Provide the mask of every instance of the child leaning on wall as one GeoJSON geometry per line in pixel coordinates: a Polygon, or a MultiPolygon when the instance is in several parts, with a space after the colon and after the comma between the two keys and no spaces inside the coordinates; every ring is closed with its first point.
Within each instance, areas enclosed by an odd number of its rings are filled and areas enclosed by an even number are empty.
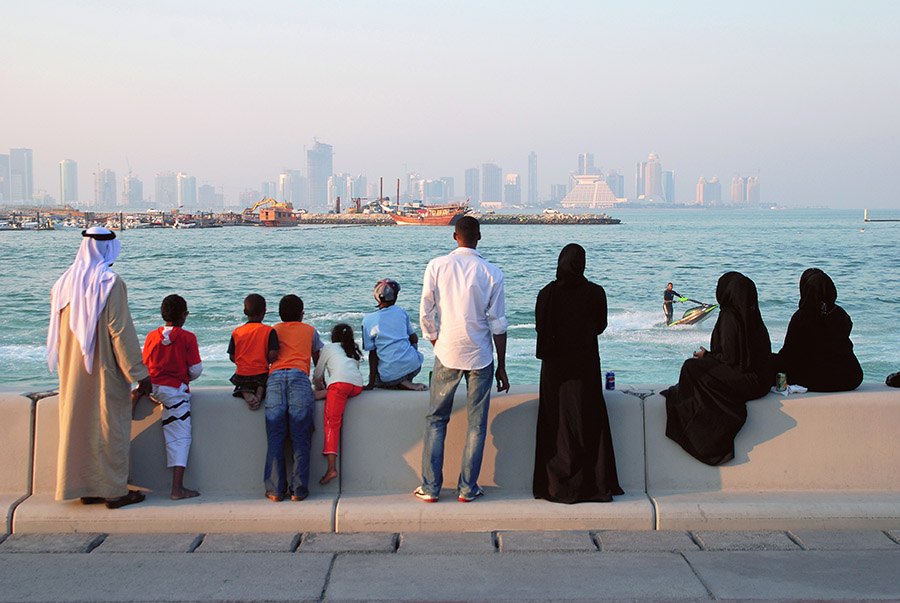
{"type": "Polygon", "coordinates": [[[317,389],[315,395],[317,399],[325,398],[324,416],[325,438],[323,453],[327,458],[328,466],[326,473],[318,482],[323,486],[338,476],[336,461],[340,440],[340,431],[345,408],[348,398],[361,394],[363,387],[363,377],[359,369],[359,364],[362,354],[355,340],[352,328],[348,324],[340,323],[333,328],[331,336],[332,343],[325,345],[315,367],[314,380],[317,389]]]}
{"type": "Polygon", "coordinates": [[[235,386],[233,395],[244,399],[252,411],[258,409],[265,393],[270,363],[277,358],[279,346],[278,337],[274,329],[261,323],[266,313],[266,301],[260,294],[249,294],[244,301],[244,313],[247,317],[247,322],[235,329],[232,334],[228,348],[229,359],[236,365],[235,374],[229,379],[235,386]]]}
{"type": "Polygon", "coordinates": [[[265,404],[267,443],[267,454],[264,479],[267,497],[274,502],[280,502],[290,491],[291,501],[303,501],[308,495],[311,440],[314,427],[315,401],[309,377],[312,362],[318,363],[322,343],[316,328],[302,322],[304,314],[304,303],[297,295],[286,295],[280,300],[279,311],[282,321],[273,327],[278,335],[279,347],[277,358],[273,361],[267,384],[268,391],[265,404]],[[289,435],[291,441],[293,460],[292,473],[288,484],[284,454],[285,441],[289,435]]]}

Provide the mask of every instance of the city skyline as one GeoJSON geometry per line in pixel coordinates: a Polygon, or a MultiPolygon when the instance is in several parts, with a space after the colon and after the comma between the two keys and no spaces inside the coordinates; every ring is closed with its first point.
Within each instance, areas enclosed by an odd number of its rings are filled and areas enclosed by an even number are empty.
{"type": "Polygon", "coordinates": [[[33,149],[34,185],[55,198],[60,196],[60,160],[72,159],[78,164],[78,201],[90,201],[97,167],[116,173],[120,198],[126,173],[141,178],[148,198],[156,172],[188,173],[228,198],[277,180],[282,170],[308,170],[307,155],[317,139],[334,146],[333,174],[366,174],[369,184],[418,174],[427,179],[455,178],[458,197],[468,169],[492,163],[520,177],[522,199],[530,198],[529,152],[536,153],[539,197],[548,198],[576,167],[577,154],[592,153],[598,168],[624,176],[626,193],[632,195],[634,164],[657,152],[661,163],[660,190],[673,172],[675,201],[690,202],[700,177],[716,177],[728,187],[732,178],[760,176],[763,202],[788,206],[889,207],[897,203],[885,180],[900,149],[900,118],[894,109],[900,96],[894,74],[900,66],[900,4],[873,0],[860,6],[825,0],[812,11],[802,3],[761,1],[748,7],[701,1],[689,5],[649,2],[615,8],[577,1],[550,7],[465,2],[440,7],[401,1],[386,7],[351,1],[339,5],[266,2],[254,7],[206,2],[116,6],[93,0],[75,4],[38,0],[6,6],[0,29],[0,51],[7,59],[2,79],[7,93],[0,115],[0,149],[33,149]]]}
{"type": "MultiPolygon", "coordinates": [[[[358,197],[375,200],[379,192],[378,179],[369,183],[366,173],[333,173],[334,146],[316,140],[312,149],[307,152],[307,161],[313,177],[304,176],[304,170],[283,169],[274,180],[265,180],[257,186],[248,185],[229,194],[201,178],[181,172],[164,171],[154,173],[154,185],[144,196],[142,176],[130,172],[119,181],[114,170],[98,166],[93,173],[92,201],[78,200],[78,162],[67,158],[59,162],[58,183],[59,197],[54,197],[48,189],[34,184],[32,174],[20,173],[17,177],[18,196],[26,187],[34,190],[33,203],[39,206],[70,204],[81,209],[194,209],[238,209],[268,197],[291,202],[297,207],[321,209],[334,207],[335,198],[342,198],[346,209],[348,200],[358,197]]],[[[527,156],[528,170],[527,183],[517,174],[491,162],[464,170],[465,195],[454,195],[456,176],[430,177],[411,172],[398,179],[388,179],[383,192],[388,199],[396,189],[390,180],[406,182],[401,189],[402,201],[424,201],[430,203],[441,203],[468,198],[476,207],[484,197],[488,208],[559,203],[579,182],[578,177],[586,174],[600,176],[618,201],[654,204],[755,206],[769,201],[759,196],[759,175],[734,174],[730,199],[708,194],[699,184],[696,192],[686,183],[681,198],[675,196],[675,172],[662,169],[659,155],[651,152],[646,161],[636,163],[634,186],[630,191],[624,187],[624,176],[615,169],[607,170],[595,165],[593,153],[578,153],[576,166],[558,179],[565,181],[550,184],[533,196],[538,177],[538,155],[531,151],[527,156]],[[741,186],[738,193],[733,186],[741,186]]],[[[0,185],[4,185],[3,174],[13,174],[11,169],[3,170],[15,150],[19,158],[19,173],[23,171],[23,157],[33,158],[33,149],[10,149],[10,155],[0,154],[0,185]]],[[[28,205],[22,198],[14,198],[0,187],[0,204],[28,205]]],[[[707,182],[702,175],[699,182],[707,182]]]]}

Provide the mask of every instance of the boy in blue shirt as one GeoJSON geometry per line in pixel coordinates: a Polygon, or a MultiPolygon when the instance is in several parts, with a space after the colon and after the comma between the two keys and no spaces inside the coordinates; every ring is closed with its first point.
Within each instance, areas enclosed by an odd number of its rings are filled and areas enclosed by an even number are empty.
{"type": "Polygon", "coordinates": [[[381,388],[406,389],[420,391],[427,389],[426,385],[413,383],[412,379],[420,372],[424,356],[417,348],[418,339],[407,312],[395,304],[400,287],[396,281],[389,279],[382,279],[375,287],[374,294],[379,309],[363,318],[362,335],[363,349],[369,352],[369,381],[364,389],[381,388]]]}

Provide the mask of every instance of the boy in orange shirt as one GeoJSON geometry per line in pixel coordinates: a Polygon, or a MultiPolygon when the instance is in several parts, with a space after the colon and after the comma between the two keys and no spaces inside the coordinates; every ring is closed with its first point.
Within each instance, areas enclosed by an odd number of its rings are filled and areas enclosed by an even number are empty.
{"type": "Polygon", "coordinates": [[[267,383],[268,392],[265,406],[268,449],[264,477],[267,498],[275,502],[283,500],[290,487],[291,501],[303,501],[308,495],[311,438],[314,427],[315,401],[309,378],[311,362],[318,362],[319,353],[323,345],[316,329],[310,325],[303,323],[304,307],[302,300],[297,295],[286,295],[280,300],[279,311],[282,322],[273,327],[277,334],[279,345],[277,359],[273,361],[267,383]],[[289,434],[293,450],[293,471],[288,485],[287,480],[284,453],[285,440],[289,434]]]}
{"type": "Polygon", "coordinates": [[[244,301],[244,313],[247,317],[247,322],[234,330],[228,346],[229,359],[236,364],[235,374],[229,379],[235,386],[233,396],[243,397],[252,411],[258,409],[261,401],[264,397],[269,370],[269,364],[277,358],[279,346],[278,336],[273,328],[261,323],[266,313],[266,303],[264,298],[257,294],[249,294],[244,301]]]}

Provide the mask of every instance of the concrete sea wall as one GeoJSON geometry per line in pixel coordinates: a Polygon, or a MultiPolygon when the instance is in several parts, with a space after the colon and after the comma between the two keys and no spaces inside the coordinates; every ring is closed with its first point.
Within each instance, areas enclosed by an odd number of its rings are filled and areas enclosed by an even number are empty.
{"type": "Polygon", "coordinates": [[[166,466],[159,407],[144,399],[133,422],[131,484],[148,492],[146,502],[116,510],[53,500],[58,436],[58,397],[33,400],[15,393],[0,393],[0,454],[0,503],[7,532],[360,532],[621,529],[629,530],[760,529],[900,529],[900,390],[868,384],[848,393],[783,396],[772,394],[748,404],[748,420],[735,442],[736,459],[718,468],[702,465],[665,437],[665,402],[656,386],[638,386],[627,391],[605,392],[621,485],[626,492],[611,503],[556,504],[532,498],[531,490],[538,398],[536,386],[518,386],[509,394],[493,395],[481,479],[487,496],[471,504],[458,503],[454,490],[465,436],[465,398],[461,387],[447,433],[444,472],[445,489],[438,504],[425,504],[410,494],[418,484],[428,392],[368,391],[349,401],[344,419],[340,460],[340,478],[323,487],[317,481],[325,471],[321,401],[318,406],[311,458],[311,495],[306,501],[272,503],[264,497],[262,474],[266,449],[264,413],[252,411],[226,387],[196,387],[192,404],[193,445],[184,483],[202,492],[198,499],[169,501],[171,473],[166,466]]]}

